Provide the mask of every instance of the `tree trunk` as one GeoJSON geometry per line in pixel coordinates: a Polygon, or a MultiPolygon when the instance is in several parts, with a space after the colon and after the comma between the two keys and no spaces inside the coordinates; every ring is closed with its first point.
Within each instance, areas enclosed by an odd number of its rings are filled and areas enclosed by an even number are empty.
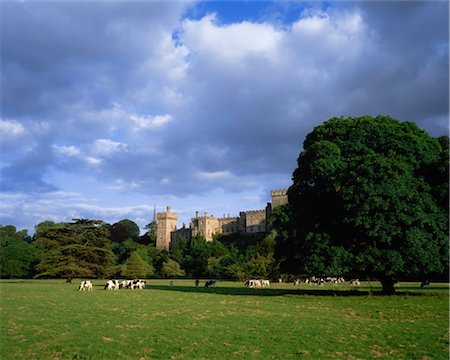
{"type": "Polygon", "coordinates": [[[395,282],[393,279],[389,278],[384,278],[380,280],[380,281],[382,285],[382,293],[389,295],[395,294],[395,287],[394,289],[395,282]]]}

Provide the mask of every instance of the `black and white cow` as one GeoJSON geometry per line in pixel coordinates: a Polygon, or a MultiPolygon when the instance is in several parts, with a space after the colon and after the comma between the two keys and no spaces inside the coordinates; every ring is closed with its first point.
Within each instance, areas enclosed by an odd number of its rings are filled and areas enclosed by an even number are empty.
{"type": "Polygon", "coordinates": [[[216,283],[216,281],[214,280],[207,280],[205,283],[205,287],[215,287],[216,283]]]}
{"type": "Polygon", "coordinates": [[[108,280],[106,284],[105,285],[104,289],[107,290],[119,290],[120,286],[119,282],[120,281],[112,279],[114,280],[108,280]]]}
{"type": "Polygon", "coordinates": [[[135,289],[140,289],[138,290],[144,289],[146,285],[146,281],[144,280],[139,279],[136,279],[132,280],[123,280],[120,284],[120,288],[135,289]]]}
{"type": "Polygon", "coordinates": [[[92,291],[93,289],[92,281],[88,280],[84,281],[82,281],[80,285],[78,290],[81,291],[92,291]]]}

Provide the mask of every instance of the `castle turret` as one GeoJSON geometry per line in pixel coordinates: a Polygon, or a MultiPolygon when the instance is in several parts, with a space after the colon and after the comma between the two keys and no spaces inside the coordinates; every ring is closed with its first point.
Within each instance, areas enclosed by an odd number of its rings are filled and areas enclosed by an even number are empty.
{"type": "Polygon", "coordinates": [[[288,189],[282,189],[278,190],[273,190],[271,191],[272,205],[272,209],[278,206],[283,205],[288,203],[287,190],[288,189]]]}
{"type": "Polygon", "coordinates": [[[171,232],[176,231],[177,227],[178,214],[170,211],[172,210],[168,205],[165,212],[157,213],[157,232],[156,247],[160,250],[169,250],[171,239],[171,232]]]}

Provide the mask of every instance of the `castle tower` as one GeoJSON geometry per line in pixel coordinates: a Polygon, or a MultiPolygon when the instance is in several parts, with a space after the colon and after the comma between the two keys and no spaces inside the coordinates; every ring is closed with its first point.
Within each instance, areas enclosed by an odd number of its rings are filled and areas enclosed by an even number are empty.
{"type": "Polygon", "coordinates": [[[168,205],[165,212],[160,212],[156,214],[157,220],[157,234],[156,245],[157,249],[162,250],[169,250],[171,239],[171,232],[176,230],[177,226],[178,214],[170,211],[172,210],[168,205]]]}
{"type": "Polygon", "coordinates": [[[287,190],[288,189],[281,189],[279,190],[275,190],[271,191],[272,205],[272,209],[278,206],[283,205],[288,203],[287,190]]]}

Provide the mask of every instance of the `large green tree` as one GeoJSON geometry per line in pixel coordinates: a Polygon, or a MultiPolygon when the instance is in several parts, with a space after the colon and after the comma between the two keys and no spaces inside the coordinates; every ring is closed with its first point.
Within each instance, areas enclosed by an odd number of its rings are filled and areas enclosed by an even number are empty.
{"type": "Polygon", "coordinates": [[[74,222],[59,223],[36,227],[35,244],[39,251],[39,262],[36,267],[37,273],[37,277],[57,277],[66,278],[68,282],[77,277],[97,277],[106,276],[108,272],[114,256],[109,246],[109,231],[103,226],[103,222],[98,220],[74,219],[74,222]]]}
{"type": "Polygon", "coordinates": [[[36,250],[30,243],[31,239],[26,230],[16,231],[15,227],[11,225],[3,226],[0,225],[0,277],[15,278],[21,278],[30,276],[32,273],[32,267],[35,260],[36,250]]]}
{"type": "Polygon", "coordinates": [[[443,272],[448,266],[448,189],[448,176],[444,175],[448,167],[448,137],[434,139],[412,122],[403,122],[384,116],[374,118],[366,116],[357,118],[334,118],[317,127],[307,137],[298,160],[298,167],[293,174],[293,185],[289,188],[288,196],[292,214],[288,253],[283,254],[284,264],[310,274],[335,275],[341,274],[374,276],[380,280],[386,293],[393,293],[396,278],[406,276],[424,276],[443,272]]]}

